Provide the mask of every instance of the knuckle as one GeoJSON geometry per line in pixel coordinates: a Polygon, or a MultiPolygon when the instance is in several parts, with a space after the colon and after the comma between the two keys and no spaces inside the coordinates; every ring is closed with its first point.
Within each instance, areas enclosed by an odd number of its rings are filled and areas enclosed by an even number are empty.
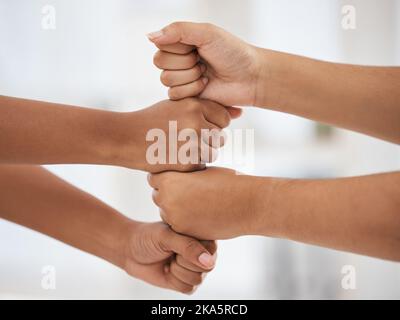
{"type": "Polygon", "coordinates": [[[170,72],[164,70],[164,72],[163,70],[160,76],[160,79],[161,83],[165,85],[166,86],[170,86],[172,82],[171,76],[170,72]]]}
{"type": "Polygon", "coordinates": [[[196,286],[201,284],[203,282],[203,278],[201,273],[196,273],[192,276],[191,283],[196,286]]]}
{"type": "Polygon", "coordinates": [[[147,181],[150,186],[154,186],[154,179],[153,175],[149,173],[147,176],[147,181]]]}
{"type": "Polygon", "coordinates": [[[198,91],[202,91],[204,87],[204,84],[202,80],[200,79],[198,79],[195,83],[195,90],[198,91]]]}
{"type": "MultiPolygon", "coordinates": [[[[167,224],[171,226],[172,225],[169,217],[166,211],[161,209],[160,210],[160,216],[163,221],[167,224]]],[[[166,235],[167,237],[167,234],[166,235]]]]}
{"type": "Polygon", "coordinates": [[[192,52],[187,55],[188,59],[188,64],[190,64],[192,66],[196,65],[196,64],[198,61],[198,55],[192,52]]]}
{"type": "Polygon", "coordinates": [[[198,241],[194,239],[188,239],[188,240],[185,245],[185,252],[187,255],[192,254],[197,248],[198,250],[199,245],[198,241]]]}
{"type": "Polygon", "coordinates": [[[189,172],[198,171],[202,169],[204,165],[200,163],[200,158],[198,161],[199,163],[196,163],[186,164],[182,166],[182,171],[185,172],[189,172]]]}
{"type": "Polygon", "coordinates": [[[194,286],[183,286],[181,289],[181,293],[188,295],[192,294],[194,291],[194,286]]]}
{"type": "Polygon", "coordinates": [[[202,74],[201,66],[198,63],[194,69],[193,67],[193,75],[194,73],[193,77],[197,78],[196,79],[200,78],[200,77],[202,74]]]}
{"type": "Polygon", "coordinates": [[[154,54],[153,59],[153,63],[156,67],[161,68],[162,58],[162,52],[160,51],[158,51],[154,54]]]}
{"type": "Polygon", "coordinates": [[[165,187],[166,182],[165,182],[168,178],[167,176],[166,178],[166,173],[161,173],[163,174],[159,174],[158,187],[160,194],[161,196],[162,194],[162,192],[161,192],[165,187]]]}
{"type": "Polygon", "coordinates": [[[208,29],[216,28],[215,27],[215,25],[211,23],[207,22],[202,24],[204,25],[203,26],[208,29]]]}
{"type": "Polygon", "coordinates": [[[152,194],[152,198],[153,202],[157,205],[159,205],[159,198],[157,194],[157,192],[153,191],[152,194]]]}
{"type": "MultiPolygon", "coordinates": [[[[201,118],[199,118],[198,114],[195,110],[194,112],[191,112],[191,119],[188,120],[188,127],[194,130],[195,130],[197,135],[200,135],[201,131],[202,123],[201,118]]],[[[198,146],[198,142],[196,141],[194,141],[189,144],[192,146],[198,146]]],[[[193,137],[196,138],[197,141],[197,137],[193,137]]],[[[194,133],[193,134],[194,136],[194,133]]]]}
{"type": "Polygon", "coordinates": [[[221,115],[221,121],[223,125],[223,127],[225,127],[229,126],[230,122],[231,122],[231,118],[229,114],[225,109],[224,111],[221,115]]]}
{"type": "Polygon", "coordinates": [[[181,98],[180,93],[180,89],[178,88],[170,88],[168,91],[168,95],[171,100],[179,100],[181,98]]]}
{"type": "Polygon", "coordinates": [[[170,28],[176,30],[176,29],[180,29],[182,25],[182,22],[181,21],[177,21],[172,23],[166,28],[170,28]]]}
{"type": "Polygon", "coordinates": [[[197,113],[201,111],[202,106],[198,99],[191,98],[187,100],[186,109],[191,113],[197,113]]]}
{"type": "Polygon", "coordinates": [[[173,178],[174,180],[174,172],[168,171],[167,172],[163,172],[160,177],[159,183],[160,187],[160,189],[163,188],[168,187],[168,186],[173,178]]]}

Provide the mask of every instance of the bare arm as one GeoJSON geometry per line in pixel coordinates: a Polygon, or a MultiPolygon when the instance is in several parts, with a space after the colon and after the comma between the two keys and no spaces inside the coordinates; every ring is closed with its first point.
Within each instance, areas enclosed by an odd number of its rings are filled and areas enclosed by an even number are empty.
{"type": "Polygon", "coordinates": [[[112,164],[114,152],[112,142],[117,140],[117,113],[31,100],[0,96],[0,163],[13,164],[40,164],[73,163],[112,164]]]}
{"type": "MultiPolygon", "coordinates": [[[[92,196],[76,188],[42,168],[38,166],[10,165],[1,165],[0,170],[0,217],[44,234],[84,251],[99,257],[123,269],[131,275],[155,285],[187,293],[193,290],[193,286],[201,283],[202,279],[201,274],[210,270],[214,264],[214,257],[209,256],[208,265],[199,257],[203,254],[209,255],[204,246],[194,239],[174,233],[169,227],[162,223],[143,223],[131,220],[92,196]],[[173,260],[175,253],[179,258],[173,260]],[[182,267],[179,263],[183,264],[187,268],[182,267]]],[[[212,253],[216,250],[213,242],[206,243],[212,253]]]]}
{"type": "Polygon", "coordinates": [[[226,239],[244,235],[256,235],[283,238],[386,259],[400,261],[400,172],[381,174],[359,177],[324,180],[302,180],[238,175],[230,169],[212,167],[202,171],[187,173],[168,172],[150,176],[149,183],[156,191],[153,199],[160,208],[162,216],[174,230],[202,239],[226,239]]]}
{"type": "Polygon", "coordinates": [[[368,134],[389,141],[400,143],[400,67],[368,67],[325,62],[294,55],[258,48],[247,43],[218,27],[209,24],[184,22],[175,22],[154,33],[148,35],[150,40],[160,49],[154,56],[154,64],[163,71],[160,78],[163,84],[169,87],[169,95],[171,99],[179,99],[190,96],[198,96],[227,105],[256,106],[289,113],[368,134]],[[197,55],[201,56],[203,68],[193,64],[197,55]],[[202,80],[205,76],[208,80],[206,86],[202,80]]]}
{"type": "Polygon", "coordinates": [[[261,205],[258,210],[258,216],[261,228],[255,232],[268,236],[277,236],[299,241],[391,260],[400,261],[400,172],[380,174],[358,177],[327,180],[278,180],[273,183],[267,178],[259,178],[264,188],[257,196],[261,205]],[[266,194],[271,196],[265,198],[266,194]]]}
{"type": "Polygon", "coordinates": [[[123,266],[123,258],[120,250],[123,238],[118,235],[123,235],[130,220],[90,195],[76,188],[60,179],[46,170],[38,166],[10,165],[1,165],[0,170],[0,217],[37,231],[103,258],[119,266],[123,266]]]}
{"type": "MultiPolygon", "coordinates": [[[[197,99],[185,99],[178,101],[165,100],[138,111],[132,112],[119,113],[24,99],[0,96],[0,164],[70,164],[74,163],[115,165],[152,172],[156,172],[169,170],[188,171],[199,169],[205,167],[198,155],[197,163],[183,164],[179,163],[150,163],[147,158],[147,149],[153,142],[146,138],[151,129],[160,129],[169,137],[169,121],[176,121],[178,131],[188,128],[195,130],[200,138],[202,129],[210,129],[228,126],[230,119],[230,110],[214,102],[197,99]]],[[[168,147],[168,152],[179,152],[177,148],[168,147]]],[[[184,142],[179,142],[180,147],[184,142]]]]}
{"type": "Polygon", "coordinates": [[[269,50],[259,49],[263,64],[259,77],[256,102],[257,106],[293,114],[307,118],[363,133],[396,143],[400,143],[400,67],[381,67],[359,66],[325,62],[289,54],[269,50]]]}

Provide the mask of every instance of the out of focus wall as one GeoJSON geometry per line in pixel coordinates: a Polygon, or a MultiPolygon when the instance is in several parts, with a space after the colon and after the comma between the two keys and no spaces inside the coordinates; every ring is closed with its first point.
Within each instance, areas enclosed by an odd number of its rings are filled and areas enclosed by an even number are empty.
{"type": "MultiPolygon", "coordinates": [[[[127,1],[85,0],[0,1],[0,94],[18,96],[122,111],[135,110],[166,98],[166,91],[159,82],[159,71],[152,66],[153,48],[144,35],[175,20],[205,21],[217,24],[259,46],[334,61],[384,65],[400,63],[400,5],[395,0],[323,0],[218,0],[127,1]],[[353,5],[357,11],[357,29],[344,31],[341,25],[341,7],[346,4],[353,5]],[[56,8],[56,30],[41,29],[42,7],[49,4],[56,8]]],[[[400,298],[400,268],[397,264],[280,240],[260,238],[240,238],[221,242],[218,266],[205,283],[191,298],[400,298]],[[357,269],[357,290],[347,292],[341,288],[341,267],[348,263],[357,269]]],[[[69,298],[120,298],[124,299],[167,298],[186,298],[181,295],[149,286],[129,277],[111,265],[36,233],[0,220],[0,297],[69,298]],[[41,288],[41,269],[47,265],[55,266],[57,273],[57,290],[47,292],[41,288]]],[[[233,128],[255,128],[256,162],[253,173],[260,175],[299,177],[325,177],[346,176],[400,169],[400,147],[344,130],[332,129],[327,137],[319,137],[316,123],[276,112],[248,108],[241,119],[233,123],[233,128]]],[[[132,218],[149,221],[158,219],[157,211],[152,202],[144,173],[118,168],[94,166],[62,166],[48,166],[51,171],[93,194],[132,218]]]]}

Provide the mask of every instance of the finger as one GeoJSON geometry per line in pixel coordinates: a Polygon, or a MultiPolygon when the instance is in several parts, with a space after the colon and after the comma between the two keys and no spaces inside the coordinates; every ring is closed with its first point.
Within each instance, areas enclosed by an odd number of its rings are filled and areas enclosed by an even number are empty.
{"type": "Polygon", "coordinates": [[[161,206],[160,197],[158,190],[156,190],[154,189],[152,193],[152,199],[154,203],[157,207],[160,207],[161,206]]]}
{"type": "Polygon", "coordinates": [[[218,246],[217,241],[213,240],[203,240],[199,242],[209,251],[207,252],[209,252],[214,255],[215,254],[217,253],[218,246]]]}
{"type": "Polygon", "coordinates": [[[225,132],[221,129],[212,123],[206,121],[206,125],[208,129],[202,129],[201,133],[201,137],[204,142],[211,147],[216,149],[220,148],[224,146],[227,139],[227,136],[225,132]]]}
{"type": "Polygon", "coordinates": [[[231,117],[231,119],[235,119],[239,118],[242,114],[242,111],[244,111],[240,108],[234,107],[227,106],[229,107],[225,107],[226,109],[229,113],[231,117]]]}
{"type": "Polygon", "coordinates": [[[207,272],[211,270],[209,269],[205,269],[198,266],[185,259],[180,255],[176,255],[176,263],[182,267],[195,272],[207,272]]]}
{"type": "Polygon", "coordinates": [[[196,47],[194,46],[181,43],[176,43],[172,44],[162,45],[156,43],[157,48],[163,51],[176,54],[187,54],[193,51],[196,47]]]}
{"type": "Polygon", "coordinates": [[[202,163],[210,163],[215,162],[218,156],[218,151],[217,149],[212,147],[202,140],[200,142],[200,159],[202,163]]]}
{"type": "Polygon", "coordinates": [[[159,212],[160,216],[160,217],[165,224],[169,226],[170,226],[170,223],[166,220],[168,220],[167,216],[164,210],[160,208],[159,212]]]}
{"type": "Polygon", "coordinates": [[[164,244],[166,248],[178,254],[182,255],[182,257],[194,264],[202,268],[208,269],[212,269],[215,264],[215,257],[211,255],[201,243],[197,240],[193,238],[182,235],[170,230],[167,237],[164,240],[164,244]]]}
{"type": "Polygon", "coordinates": [[[178,100],[189,97],[194,97],[201,93],[204,89],[208,81],[208,79],[204,77],[201,77],[201,78],[191,83],[179,86],[175,86],[169,89],[168,94],[170,99],[173,100],[178,100]]]}
{"type": "Polygon", "coordinates": [[[188,84],[197,80],[200,78],[205,70],[204,64],[197,64],[196,66],[190,69],[186,70],[164,70],[161,74],[160,79],[163,84],[168,87],[172,87],[177,86],[188,84]]]}
{"type": "Polygon", "coordinates": [[[225,127],[229,126],[231,119],[230,114],[225,107],[224,107],[219,104],[212,101],[206,100],[201,100],[204,102],[203,105],[203,112],[206,119],[210,122],[221,128],[225,128],[225,127]]]}
{"type": "Polygon", "coordinates": [[[148,183],[153,189],[158,190],[158,184],[155,182],[158,180],[155,176],[157,175],[149,173],[147,176],[147,179],[148,183]]]}
{"type": "Polygon", "coordinates": [[[170,267],[170,271],[176,278],[185,283],[191,286],[197,286],[201,284],[203,280],[203,277],[202,272],[195,272],[187,269],[177,264],[175,260],[171,262],[170,267]]]}
{"type": "MultiPolygon", "coordinates": [[[[184,257],[178,254],[175,258],[176,263],[182,267],[189,270],[196,272],[200,272],[204,273],[212,270],[202,268],[197,266],[183,258],[184,257]]],[[[217,256],[217,243],[218,242],[214,241],[203,240],[199,242],[215,257],[216,260],[217,256]]]]}
{"type": "Polygon", "coordinates": [[[172,44],[180,42],[185,44],[192,45],[199,47],[205,44],[212,42],[220,37],[220,29],[210,24],[204,23],[180,22],[175,22],[162,29],[162,30],[150,33],[147,35],[150,41],[156,44],[163,45],[168,44],[172,44]]]}
{"type": "Polygon", "coordinates": [[[180,55],[162,51],[158,51],[154,56],[153,61],[156,66],[160,69],[173,70],[177,70],[190,69],[194,67],[198,62],[199,58],[198,54],[194,52],[184,55],[180,55]]]}
{"type": "Polygon", "coordinates": [[[189,294],[193,292],[195,288],[193,285],[190,285],[178,279],[170,270],[170,268],[166,268],[165,273],[165,277],[167,282],[170,286],[172,288],[175,290],[185,294],[189,294]]]}

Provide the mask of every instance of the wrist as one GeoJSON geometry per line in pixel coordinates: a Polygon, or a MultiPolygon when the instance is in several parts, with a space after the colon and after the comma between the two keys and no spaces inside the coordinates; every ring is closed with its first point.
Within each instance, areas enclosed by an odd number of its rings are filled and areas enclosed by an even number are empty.
{"type": "Polygon", "coordinates": [[[135,131],[139,130],[140,120],[138,120],[138,112],[110,112],[106,119],[104,121],[102,125],[107,127],[107,129],[103,136],[104,140],[103,143],[99,143],[99,153],[102,160],[102,164],[118,166],[136,169],[141,169],[137,163],[137,162],[141,155],[138,151],[138,147],[141,143],[138,140],[146,137],[141,137],[140,133],[135,131]]]}
{"type": "Polygon", "coordinates": [[[84,163],[107,165],[119,165],[121,154],[121,146],[123,134],[123,130],[122,126],[123,122],[123,113],[107,111],[96,111],[88,120],[86,126],[86,138],[82,138],[82,143],[87,143],[86,149],[89,154],[87,159],[84,163]]]}
{"type": "Polygon", "coordinates": [[[139,222],[130,219],[124,216],[120,215],[115,221],[110,221],[109,236],[104,243],[103,247],[106,253],[104,257],[106,260],[124,270],[126,270],[126,266],[130,256],[129,248],[130,241],[136,229],[140,224],[139,222]]]}
{"type": "Polygon", "coordinates": [[[286,179],[263,177],[252,177],[253,179],[252,187],[253,191],[253,201],[254,205],[253,210],[253,217],[251,225],[251,230],[253,235],[256,235],[272,237],[285,238],[286,236],[288,224],[288,218],[290,206],[282,207],[288,200],[287,190],[290,190],[291,179],[286,179]]]}
{"type": "Polygon", "coordinates": [[[281,53],[271,50],[261,48],[257,48],[257,53],[260,64],[259,73],[257,78],[256,95],[254,106],[262,108],[275,109],[281,105],[281,100],[284,95],[282,90],[286,86],[282,85],[283,81],[289,74],[283,76],[286,62],[281,53]]]}

